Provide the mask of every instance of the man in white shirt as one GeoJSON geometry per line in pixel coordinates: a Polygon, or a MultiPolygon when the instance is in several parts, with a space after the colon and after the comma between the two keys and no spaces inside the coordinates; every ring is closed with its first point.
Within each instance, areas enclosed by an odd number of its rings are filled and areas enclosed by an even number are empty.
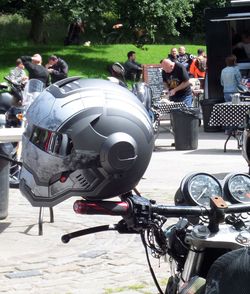
{"type": "Polygon", "coordinates": [[[19,57],[16,61],[16,67],[12,70],[10,72],[9,76],[8,76],[10,80],[18,84],[25,84],[27,82],[28,78],[24,69],[25,68],[23,64],[21,59],[19,57]]]}

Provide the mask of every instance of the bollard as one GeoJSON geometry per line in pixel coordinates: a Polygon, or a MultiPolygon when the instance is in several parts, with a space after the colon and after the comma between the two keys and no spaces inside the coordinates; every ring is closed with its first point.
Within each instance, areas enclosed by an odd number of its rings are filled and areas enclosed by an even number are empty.
{"type": "MultiPolygon", "coordinates": [[[[0,220],[1,220],[5,219],[8,215],[9,194],[9,176],[10,162],[4,158],[0,156],[0,220]]],[[[0,154],[4,155],[9,157],[13,149],[13,145],[10,143],[0,143],[0,154]]]]}

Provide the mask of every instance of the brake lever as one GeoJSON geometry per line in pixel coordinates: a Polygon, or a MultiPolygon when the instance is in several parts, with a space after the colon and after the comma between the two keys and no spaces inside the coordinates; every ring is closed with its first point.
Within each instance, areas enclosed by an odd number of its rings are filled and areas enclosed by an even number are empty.
{"type": "Polygon", "coordinates": [[[98,226],[90,228],[80,230],[66,234],[61,237],[61,241],[64,243],[68,243],[71,239],[86,235],[95,233],[104,231],[117,230],[116,225],[117,227],[116,223],[115,225],[106,225],[98,226]]]}

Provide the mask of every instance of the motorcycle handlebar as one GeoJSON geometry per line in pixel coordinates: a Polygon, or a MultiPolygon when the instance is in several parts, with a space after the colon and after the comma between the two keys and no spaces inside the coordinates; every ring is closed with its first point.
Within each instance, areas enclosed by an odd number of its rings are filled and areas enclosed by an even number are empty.
{"type": "MultiPolygon", "coordinates": [[[[141,207],[139,210],[137,204],[133,203],[133,200],[130,199],[125,201],[93,201],[77,200],[74,204],[73,208],[76,213],[81,214],[95,214],[123,216],[128,216],[136,214],[140,214],[142,210],[141,207]]],[[[148,204],[148,210],[159,215],[167,217],[195,216],[208,216],[212,213],[213,209],[209,207],[195,206],[183,206],[167,205],[163,205],[151,204],[149,200],[147,203],[139,204],[145,207],[148,204]]],[[[233,204],[223,209],[225,214],[237,213],[250,212],[250,204],[233,204]]]]}
{"type": "Polygon", "coordinates": [[[219,197],[215,197],[211,201],[211,206],[210,208],[198,206],[185,206],[163,205],[158,205],[153,201],[137,195],[129,196],[123,201],[99,201],[77,200],[74,204],[73,208],[76,213],[81,214],[97,214],[122,216],[125,218],[116,225],[112,226],[107,225],[95,227],[74,232],[62,236],[62,242],[67,243],[70,239],[84,235],[109,230],[115,230],[121,233],[138,233],[149,226],[154,218],[159,219],[160,218],[196,216],[208,216],[210,221],[209,228],[211,232],[217,232],[219,224],[223,218],[224,214],[250,212],[250,204],[232,204],[231,206],[227,207],[226,203],[219,197]],[[219,204],[214,206],[212,203],[219,204]]]}
{"type": "Polygon", "coordinates": [[[11,84],[15,86],[21,86],[19,84],[13,81],[7,77],[4,77],[5,80],[11,84]]]}

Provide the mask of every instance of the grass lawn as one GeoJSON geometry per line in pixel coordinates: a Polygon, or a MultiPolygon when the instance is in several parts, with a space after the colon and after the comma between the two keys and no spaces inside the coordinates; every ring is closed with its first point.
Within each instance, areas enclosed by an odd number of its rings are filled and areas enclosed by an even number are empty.
{"type": "MultiPolygon", "coordinates": [[[[28,46],[9,45],[9,46],[0,45],[0,82],[3,82],[3,77],[7,75],[12,68],[15,67],[15,62],[17,58],[23,55],[32,55],[39,52],[43,58],[43,64],[47,63],[47,60],[50,55],[54,54],[64,59],[69,64],[69,76],[82,76],[86,78],[90,77],[101,78],[105,78],[108,76],[107,65],[113,62],[125,62],[127,58],[126,55],[128,51],[132,50],[136,52],[137,57],[137,61],[143,64],[159,63],[160,60],[166,57],[172,47],[179,47],[179,44],[169,45],[146,45],[144,50],[138,48],[133,45],[127,44],[121,44],[117,45],[95,45],[88,47],[82,45],[76,46],[28,46]]],[[[196,54],[198,48],[206,48],[202,45],[185,45],[187,53],[196,54]]]]}

